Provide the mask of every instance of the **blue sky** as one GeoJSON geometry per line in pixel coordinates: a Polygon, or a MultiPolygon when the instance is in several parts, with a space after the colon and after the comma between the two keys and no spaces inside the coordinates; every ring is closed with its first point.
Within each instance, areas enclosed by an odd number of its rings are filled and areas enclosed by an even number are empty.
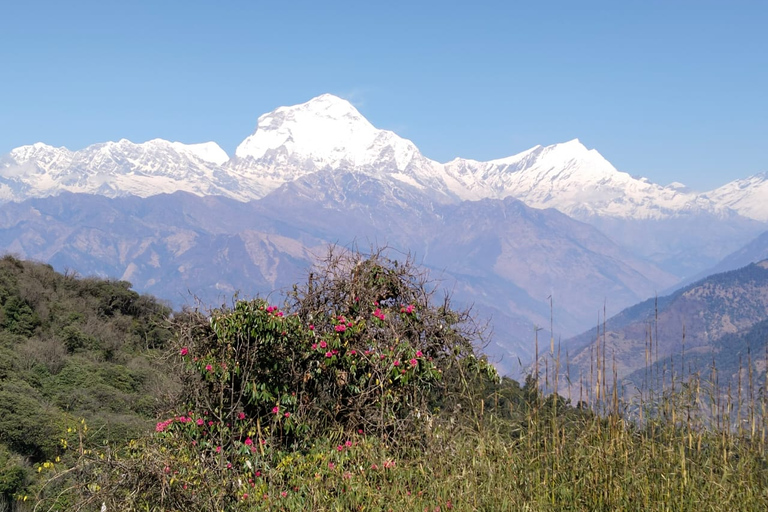
{"type": "Polygon", "coordinates": [[[439,2],[243,1],[6,1],[0,5],[0,153],[38,141],[77,150],[91,143],[126,138],[139,142],[158,137],[190,143],[215,140],[229,153],[255,128],[257,116],[281,105],[298,104],[327,91],[350,99],[373,124],[413,140],[426,156],[443,162],[458,156],[484,160],[510,155],[538,144],[550,144],[576,138],[599,151],[619,169],[665,184],[677,180],[701,190],[768,169],[768,1],[619,1],[439,2]]]}

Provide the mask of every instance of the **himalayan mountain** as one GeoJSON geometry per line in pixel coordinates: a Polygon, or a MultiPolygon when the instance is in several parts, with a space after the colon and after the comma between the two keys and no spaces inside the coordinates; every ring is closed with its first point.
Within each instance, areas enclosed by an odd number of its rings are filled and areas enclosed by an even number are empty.
{"type": "Polygon", "coordinates": [[[571,336],[593,325],[599,311],[617,312],[708,268],[767,229],[768,202],[759,200],[767,176],[758,175],[705,193],[695,193],[678,184],[662,186],[617,170],[596,151],[575,140],[546,147],[538,146],[510,157],[484,162],[460,158],[443,164],[425,157],[411,141],[372,126],[348,101],[326,94],[299,105],[279,108],[258,118],[257,128],[228,156],[216,143],[185,144],[157,139],[138,144],[126,140],[96,144],[76,152],[39,143],[14,149],[0,160],[0,247],[16,255],[51,263],[56,268],[129,280],[137,288],[182,305],[193,293],[210,305],[239,291],[244,295],[264,294],[293,284],[330,243],[361,246],[386,245],[396,252],[411,252],[459,300],[474,306],[480,316],[491,317],[495,333],[488,351],[500,358],[499,366],[510,373],[533,357],[531,340],[537,327],[554,325],[554,336],[571,336]]]}

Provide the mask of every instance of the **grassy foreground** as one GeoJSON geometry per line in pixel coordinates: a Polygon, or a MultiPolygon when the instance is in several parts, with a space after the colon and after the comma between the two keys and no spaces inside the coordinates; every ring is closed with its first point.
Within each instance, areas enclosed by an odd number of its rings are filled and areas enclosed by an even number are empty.
{"type": "MultiPolygon", "coordinates": [[[[205,474],[180,469],[190,462],[183,449],[162,450],[149,440],[133,444],[133,455],[112,453],[107,463],[93,452],[83,454],[75,466],[99,465],[100,471],[90,472],[89,489],[81,489],[79,501],[49,493],[36,510],[69,509],[95,510],[103,502],[110,503],[110,510],[204,510],[367,511],[580,510],[661,510],[764,511],[768,505],[768,469],[762,445],[721,432],[688,432],[659,425],[639,430],[616,418],[601,419],[589,413],[566,408],[552,413],[551,401],[544,401],[508,418],[491,409],[484,418],[464,416],[436,427],[420,447],[395,447],[365,434],[327,436],[302,452],[274,449],[266,445],[256,458],[260,468],[248,482],[232,482],[237,473],[223,466],[209,468],[205,474]],[[116,482],[116,476],[132,475],[132,479],[116,482]]],[[[66,471],[51,467],[54,489],[57,475],[67,477],[66,471]]]]}

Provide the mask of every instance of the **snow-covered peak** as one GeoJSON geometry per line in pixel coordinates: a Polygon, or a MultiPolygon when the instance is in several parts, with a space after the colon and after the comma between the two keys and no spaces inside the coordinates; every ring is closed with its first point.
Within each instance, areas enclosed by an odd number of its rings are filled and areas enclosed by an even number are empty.
{"type": "Polygon", "coordinates": [[[277,159],[299,165],[308,165],[313,168],[338,167],[344,164],[357,167],[371,165],[384,159],[394,161],[397,168],[402,171],[419,152],[412,142],[401,138],[392,132],[375,128],[350,102],[330,94],[323,94],[305,103],[289,107],[282,107],[259,117],[256,131],[236,148],[236,157],[243,159],[277,159]]]}
{"type": "Polygon", "coordinates": [[[712,207],[707,201],[700,201],[696,195],[672,188],[664,188],[643,178],[635,178],[624,172],[619,171],[596,150],[585,147],[577,138],[568,142],[546,146],[537,146],[510,157],[484,162],[457,159],[445,165],[446,173],[455,178],[455,193],[466,199],[512,196],[535,208],[554,207],[570,215],[585,219],[595,215],[626,218],[662,218],[679,212],[712,207]]]}
{"type": "Polygon", "coordinates": [[[710,200],[728,207],[744,216],[762,221],[768,221],[768,173],[762,172],[746,178],[735,180],[705,194],[710,200]]]}
{"type": "Polygon", "coordinates": [[[16,163],[21,164],[31,160],[43,159],[47,160],[70,156],[73,153],[63,146],[58,148],[40,142],[19,147],[12,150],[9,155],[16,163]]]}
{"type": "Polygon", "coordinates": [[[214,142],[209,142],[194,144],[185,144],[178,142],[171,142],[170,146],[179,153],[187,153],[193,155],[203,161],[212,163],[216,165],[222,165],[229,160],[229,156],[219,145],[214,142]]]}

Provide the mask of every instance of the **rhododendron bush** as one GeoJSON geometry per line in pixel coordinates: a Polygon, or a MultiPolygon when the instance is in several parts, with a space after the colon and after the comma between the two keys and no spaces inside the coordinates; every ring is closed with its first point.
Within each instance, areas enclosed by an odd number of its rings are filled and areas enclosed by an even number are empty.
{"type": "Polygon", "coordinates": [[[176,408],[157,421],[153,434],[120,448],[103,450],[89,458],[81,452],[80,483],[80,503],[105,502],[128,507],[155,506],[165,509],[226,509],[269,505],[271,499],[299,500],[307,475],[347,485],[362,471],[362,461],[381,448],[365,479],[384,479],[397,466],[386,452],[394,447],[409,448],[426,446],[436,426],[440,407],[450,406],[453,393],[460,397],[477,374],[495,378],[495,370],[482,358],[475,357],[475,345],[482,342],[481,332],[468,311],[454,311],[447,296],[438,302],[426,274],[407,259],[401,263],[380,252],[369,255],[335,249],[309,273],[306,284],[296,287],[279,302],[258,299],[236,301],[233,305],[207,312],[187,311],[174,318],[176,336],[169,355],[183,384],[176,408]],[[301,471],[285,462],[303,459],[301,471]]]}
{"type": "MultiPolygon", "coordinates": [[[[458,362],[474,356],[473,343],[480,342],[480,332],[467,311],[454,311],[446,297],[437,305],[425,273],[408,261],[402,264],[379,253],[367,257],[355,252],[332,252],[324,262],[312,270],[305,285],[294,289],[279,306],[262,299],[236,301],[233,307],[188,315],[178,325],[178,352],[185,362],[187,396],[183,410],[207,415],[209,442],[219,446],[234,445],[252,437],[287,447],[311,444],[313,437],[332,430],[378,434],[395,441],[418,434],[435,412],[429,402],[446,389],[442,373],[456,371],[458,362]]],[[[175,422],[176,428],[197,428],[196,423],[175,422]]]]}

